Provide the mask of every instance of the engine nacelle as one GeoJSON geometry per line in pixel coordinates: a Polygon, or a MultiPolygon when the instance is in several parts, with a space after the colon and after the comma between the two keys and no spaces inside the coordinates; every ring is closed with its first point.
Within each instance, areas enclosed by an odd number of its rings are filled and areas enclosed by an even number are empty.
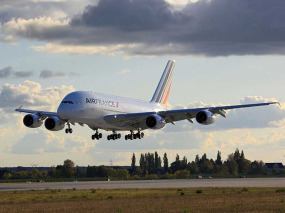
{"type": "Polygon", "coordinates": [[[216,115],[215,115],[209,111],[202,111],[198,112],[196,116],[196,120],[199,124],[206,125],[212,124],[214,123],[216,119],[216,115]]]}
{"type": "Polygon", "coordinates": [[[43,122],[40,117],[35,114],[28,114],[23,118],[23,122],[26,127],[32,128],[36,128],[40,127],[43,123],[43,122]]]}
{"type": "Polygon", "coordinates": [[[64,121],[59,118],[55,116],[54,117],[50,117],[45,120],[45,125],[46,129],[50,130],[51,131],[58,131],[62,130],[65,126],[65,121],[64,121]]]}
{"type": "Polygon", "coordinates": [[[166,121],[160,116],[156,114],[154,114],[146,118],[146,126],[151,129],[160,129],[164,127],[166,123],[166,121]]]}

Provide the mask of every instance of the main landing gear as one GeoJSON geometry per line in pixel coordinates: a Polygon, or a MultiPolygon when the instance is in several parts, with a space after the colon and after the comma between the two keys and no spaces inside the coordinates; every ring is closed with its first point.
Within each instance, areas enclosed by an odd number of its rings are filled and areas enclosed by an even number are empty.
{"type": "Polygon", "coordinates": [[[68,133],[72,133],[73,131],[70,127],[70,123],[68,121],[67,124],[68,128],[65,129],[65,133],[68,134],[68,133]]]}
{"type": "Polygon", "coordinates": [[[136,139],[140,139],[144,137],[144,133],[139,131],[136,133],[135,134],[132,130],[131,133],[127,135],[125,135],[125,140],[129,140],[130,139],[131,140],[136,139]]]}
{"type": "Polygon", "coordinates": [[[98,131],[97,129],[95,134],[91,136],[92,140],[96,140],[94,139],[100,140],[98,139],[102,138],[102,133],[98,133],[98,131]]]}
{"type": "Polygon", "coordinates": [[[107,136],[107,140],[113,140],[120,139],[121,138],[121,134],[120,133],[118,134],[114,131],[112,132],[114,133],[107,136]]]}

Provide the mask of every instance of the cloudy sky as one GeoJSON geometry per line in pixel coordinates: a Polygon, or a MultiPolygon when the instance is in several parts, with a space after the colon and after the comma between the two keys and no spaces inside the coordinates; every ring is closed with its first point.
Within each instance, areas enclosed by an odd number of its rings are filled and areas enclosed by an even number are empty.
{"type": "Polygon", "coordinates": [[[285,0],[195,0],[12,0],[0,0],[0,166],[29,166],[33,164],[41,166],[61,165],[66,158],[72,159],[76,165],[109,165],[111,160],[114,165],[129,165],[133,151],[137,154],[158,151],[160,155],[167,151],[170,160],[174,160],[176,152],[192,161],[197,154],[207,153],[209,157],[215,158],[218,150],[222,152],[223,159],[237,148],[244,150],[246,157],[252,160],[263,160],[267,162],[285,162],[285,99],[284,95],[285,63],[285,0]],[[107,141],[105,132],[103,141],[91,141],[92,130],[87,127],[74,126],[74,134],[66,136],[64,132],[49,132],[42,127],[37,129],[28,129],[22,124],[23,114],[14,113],[15,108],[22,105],[26,108],[55,111],[62,98],[71,91],[78,90],[94,91],[146,100],[150,100],[168,59],[175,59],[177,63],[174,72],[172,88],[169,98],[169,105],[173,108],[252,103],[278,100],[283,105],[230,111],[226,119],[219,117],[214,125],[204,126],[186,121],[178,122],[176,126],[170,125],[160,131],[145,131],[147,137],[142,140],[128,141],[123,140],[107,141]]]}

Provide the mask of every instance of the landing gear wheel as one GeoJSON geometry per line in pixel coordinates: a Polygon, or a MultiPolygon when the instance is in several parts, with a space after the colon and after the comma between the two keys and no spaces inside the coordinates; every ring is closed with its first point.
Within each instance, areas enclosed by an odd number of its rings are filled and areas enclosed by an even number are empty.
{"type": "MultiPolygon", "coordinates": [[[[113,131],[113,133],[107,136],[107,139],[110,140],[116,140],[121,138],[121,134],[117,134],[116,131],[113,131]]],[[[99,135],[99,139],[101,137],[100,133],[99,135]]],[[[125,139],[127,140],[126,136],[125,139]]]]}
{"type": "MultiPolygon", "coordinates": [[[[137,133],[135,133],[132,131],[130,131],[130,134],[125,135],[125,140],[131,139],[130,140],[138,139],[142,139],[144,137],[144,133],[142,131],[141,133],[139,129],[137,133]]],[[[120,138],[120,134],[118,134],[119,139],[120,138]]]]}
{"type": "Polygon", "coordinates": [[[70,129],[70,124],[68,120],[67,123],[67,129],[66,127],[65,132],[66,134],[71,133],[73,132],[71,128],[70,129]]]}
{"type": "Polygon", "coordinates": [[[74,131],[70,128],[66,128],[68,129],[65,129],[65,133],[68,134],[68,133],[72,133],[74,131]]]}
{"type": "Polygon", "coordinates": [[[110,140],[111,139],[109,134],[107,137],[107,140],[110,140]]]}
{"type": "Polygon", "coordinates": [[[95,134],[91,136],[92,140],[96,140],[94,139],[100,140],[98,139],[102,138],[102,133],[99,133],[97,128],[96,130],[95,128],[96,132],[95,134]]]}

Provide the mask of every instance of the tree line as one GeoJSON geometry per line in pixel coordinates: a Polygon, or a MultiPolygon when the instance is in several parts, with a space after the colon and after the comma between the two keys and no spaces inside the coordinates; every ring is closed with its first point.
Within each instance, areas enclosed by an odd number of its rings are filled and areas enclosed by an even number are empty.
{"type": "Polygon", "coordinates": [[[136,158],[134,153],[131,160],[131,175],[147,175],[151,174],[162,175],[174,175],[174,177],[179,177],[183,174],[184,177],[191,175],[196,175],[200,174],[209,175],[216,175],[223,176],[232,175],[232,176],[249,174],[256,175],[264,173],[264,162],[256,160],[252,162],[246,158],[244,152],[237,149],[236,148],[235,152],[229,155],[226,161],[222,161],[220,150],[219,152],[218,150],[216,159],[209,159],[205,153],[201,157],[197,154],[194,160],[190,162],[185,156],[181,159],[179,155],[177,154],[174,162],[169,165],[167,154],[168,153],[164,153],[163,158],[163,166],[161,159],[156,152],[152,153],[141,154],[139,162],[139,166],[136,166],[136,158]]]}
{"type": "Polygon", "coordinates": [[[149,153],[141,154],[138,161],[134,153],[131,158],[131,163],[129,168],[119,167],[121,166],[107,167],[103,165],[99,166],[88,166],[83,168],[76,166],[73,161],[68,159],[64,161],[63,165],[53,166],[48,170],[39,171],[36,167],[31,171],[4,172],[0,170],[0,178],[5,179],[35,179],[58,178],[100,178],[104,179],[108,178],[115,179],[146,179],[169,178],[189,178],[190,176],[194,177],[198,175],[204,175],[211,176],[209,175],[222,176],[253,175],[257,175],[264,174],[264,162],[256,160],[252,162],[246,158],[243,150],[236,149],[233,153],[229,155],[225,161],[222,160],[220,151],[217,152],[216,159],[209,159],[205,153],[201,157],[197,154],[194,160],[190,161],[185,156],[182,158],[177,154],[174,162],[169,163],[167,153],[164,153],[163,157],[161,158],[156,151],[153,153],[149,153]]]}

